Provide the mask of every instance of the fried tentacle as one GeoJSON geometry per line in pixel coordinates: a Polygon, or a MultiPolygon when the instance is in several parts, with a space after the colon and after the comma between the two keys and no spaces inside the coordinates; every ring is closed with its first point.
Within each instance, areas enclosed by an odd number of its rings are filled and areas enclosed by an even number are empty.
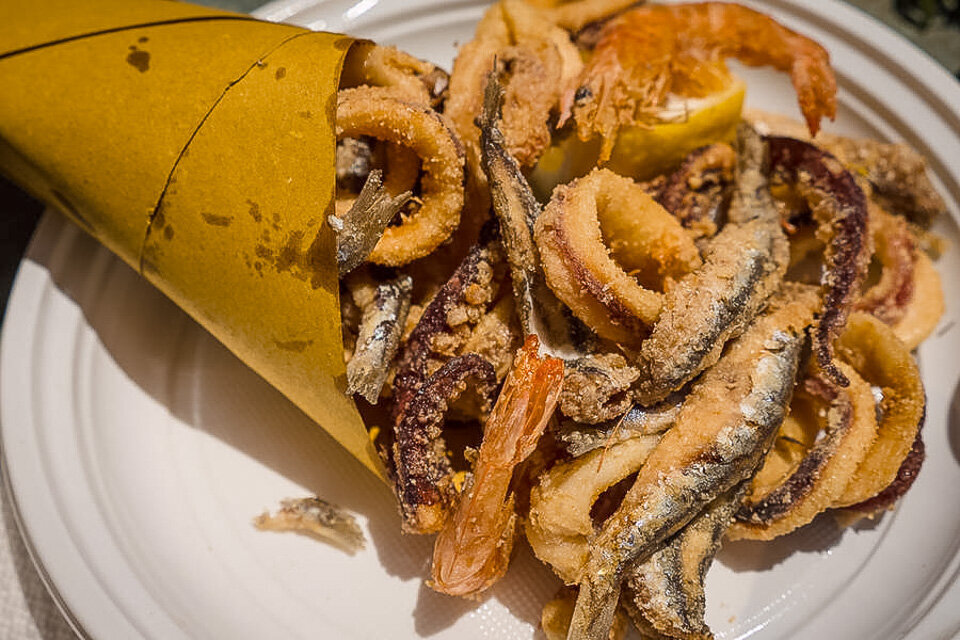
{"type": "Polygon", "coordinates": [[[833,341],[842,330],[866,274],[870,252],[867,224],[868,218],[866,198],[854,178],[838,160],[828,153],[809,143],[786,137],[769,137],[768,141],[770,149],[772,171],[778,178],[795,187],[798,193],[809,204],[819,228],[818,234],[826,244],[825,266],[822,272],[823,307],[813,335],[813,349],[818,365],[829,378],[841,386],[847,386],[847,381],[834,362],[833,341]]]}
{"type": "Polygon", "coordinates": [[[453,501],[454,489],[451,479],[453,471],[447,456],[441,431],[444,414],[450,403],[465,390],[467,379],[474,379],[482,396],[492,404],[495,391],[496,379],[492,365],[476,354],[465,354],[450,360],[426,380],[406,406],[395,428],[393,450],[396,478],[396,490],[400,505],[403,531],[410,533],[433,533],[441,530],[447,520],[449,508],[453,501]]]}
{"type": "Polygon", "coordinates": [[[331,215],[327,220],[337,235],[337,257],[339,274],[341,278],[364,262],[380,240],[388,224],[412,196],[410,190],[393,197],[383,186],[381,169],[374,169],[369,172],[366,182],[350,209],[342,216],[331,215]]]}
{"type": "Polygon", "coordinates": [[[389,372],[389,367],[398,348],[410,306],[413,281],[409,275],[399,275],[392,279],[380,283],[364,282],[353,291],[354,301],[362,311],[357,340],[353,355],[346,367],[348,394],[359,394],[372,404],[376,403],[389,372]]]}
{"type": "Polygon", "coordinates": [[[719,143],[696,149],[687,156],[677,170],[669,176],[655,197],[661,205],[678,219],[685,228],[693,229],[697,237],[712,237],[719,226],[719,218],[727,188],[733,182],[736,163],[736,152],[728,145],[719,143]]]}
{"type": "Polygon", "coordinates": [[[777,299],[771,311],[756,319],[749,329],[729,346],[722,359],[695,384],[673,428],[669,429],[641,470],[619,509],[606,522],[591,546],[589,559],[581,575],[580,592],[569,637],[600,640],[607,634],[616,606],[624,573],[633,563],[644,560],[661,543],[697,515],[711,501],[751,475],[771,443],[791,397],[805,329],[811,323],[817,297],[811,292],[794,288],[777,299]]]}
{"type": "Polygon", "coordinates": [[[705,604],[704,578],[736,511],[746,491],[747,483],[742,484],[716,499],[645,561],[629,569],[625,577],[623,601],[638,627],[652,626],[656,634],[662,634],[670,638],[699,640],[713,637],[705,620],[705,604]]]}
{"type": "Polygon", "coordinates": [[[368,136],[410,148],[422,159],[421,206],[398,226],[388,226],[370,256],[370,261],[389,266],[398,266],[427,255],[447,239],[458,225],[463,204],[464,157],[461,144],[442,116],[429,107],[399,100],[378,88],[361,87],[338,92],[336,127],[338,138],[368,136]]]}
{"type": "Polygon", "coordinates": [[[914,295],[914,276],[917,251],[916,244],[904,218],[891,215],[872,202],[868,202],[870,233],[874,248],[874,257],[879,259],[882,269],[879,282],[865,292],[855,304],[855,310],[868,312],[893,326],[903,318],[914,295]]]}
{"type": "Polygon", "coordinates": [[[439,592],[460,596],[474,596],[489,588],[506,573],[514,539],[516,515],[509,489],[514,470],[533,452],[556,406],[563,377],[563,366],[561,360],[538,356],[538,339],[530,335],[518,353],[484,429],[484,434],[473,475],[455,512],[436,540],[434,550],[431,587],[439,592]]]}

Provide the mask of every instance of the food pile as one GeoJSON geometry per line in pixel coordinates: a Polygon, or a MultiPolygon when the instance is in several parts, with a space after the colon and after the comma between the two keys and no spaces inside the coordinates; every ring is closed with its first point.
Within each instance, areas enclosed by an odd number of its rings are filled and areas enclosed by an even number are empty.
{"type": "Polygon", "coordinates": [[[939,245],[926,228],[944,208],[917,153],[903,145],[817,134],[822,119],[836,115],[836,86],[828,55],[819,44],[744,6],[716,3],[637,6],[633,0],[503,0],[486,11],[473,40],[462,47],[450,74],[393,48],[359,43],[347,57],[337,101],[337,203],[329,224],[337,231],[347,389],[355,396],[394,482],[405,533],[437,534],[430,586],[443,593],[471,598],[505,575],[518,536],[569,586],[544,608],[543,626],[549,637],[608,638],[622,633],[631,619],[646,637],[709,638],[704,616],[703,577],[722,539],[772,539],[806,524],[827,509],[849,520],[890,508],[910,487],[923,459],[924,390],[911,352],[932,332],[944,307],[931,256],[939,245]],[[723,63],[728,57],[790,73],[805,125],[764,114],[742,114],[743,85],[723,63]]]}

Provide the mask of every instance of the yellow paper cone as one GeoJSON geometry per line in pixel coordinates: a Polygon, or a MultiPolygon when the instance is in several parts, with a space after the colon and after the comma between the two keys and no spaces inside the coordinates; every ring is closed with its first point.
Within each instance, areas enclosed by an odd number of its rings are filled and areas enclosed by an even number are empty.
{"type": "Polygon", "coordinates": [[[353,401],[344,394],[345,376],[340,333],[335,238],[325,221],[332,208],[335,185],[335,105],[340,68],[352,39],[165,0],[6,0],[0,11],[0,168],[37,196],[59,208],[169,296],[248,365],[289,398],[375,473],[384,474],[353,401]]]}

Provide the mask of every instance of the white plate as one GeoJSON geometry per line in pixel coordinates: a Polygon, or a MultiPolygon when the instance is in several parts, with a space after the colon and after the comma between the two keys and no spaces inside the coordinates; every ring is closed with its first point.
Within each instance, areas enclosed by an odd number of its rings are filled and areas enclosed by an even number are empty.
{"type": "MultiPolygon", "coordinates": [[[[532,638],[540,610],[558,583],[522,548],[509,576],[481,604],[442,598],[421,585],[431,550],[430,540],[401,536],[392,496],[319,429],[117,259],[54,214],[43,219],[18,276],[7,312],[0,365],[3,468],[34,558],[70,619],[85,633],[98,638],[434,637],[441,638],[532,638]],[[315,492],[358,513],[369,538],[368,549],[351,557],[307,537],[256,532],[250,518],[284,498],[315,492]]],[[[708,620],[721,638],[947,638],[960,630],[960,505],[951,491],[960,484],[960,306],[960,237],[955,221],[942,220],[938,229],[951,240],[952,249],[939,263],[947,294],[947,316],[920,353],[929,402],[925,438],[929,456],[917,483],[899,509],[875,525],[838,533],[827,518],[776,543],[728,544],[708,576],[708,620]]],[[[841,110],[833,130],[907,140],[928,155],[956,219],[960,197],[960,88],[942,69],[897,36],[844,4],[773,2],[765,8],[830,48],[839,76],[841,110]]],[[[457,43],[468,40],[484,3],[462,0],[327,2],[308,0],[273,3],[261,10],[261,16],[371,37],[449,66],[457,43]]],[[[794,96],[786,79],[772,72],[749,70],[750,104],[795,113],[794,96]]]]}

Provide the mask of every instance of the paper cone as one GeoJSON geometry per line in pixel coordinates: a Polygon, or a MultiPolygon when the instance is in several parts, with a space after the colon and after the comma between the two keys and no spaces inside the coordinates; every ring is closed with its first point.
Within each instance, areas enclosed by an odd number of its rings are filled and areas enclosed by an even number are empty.
{"type": "Polygon", "coordinates": [[[295,403],[376,474],[384,474],[353,401],[345,395],[345,371],[341,345],[335,239],[324,219],[332,210],[335,185],[335,106],[339,72],[352,39],[164,0],[30,0],[4,0],[0,9],[0,168],[28,190],[63,211],[165,293],[253,369],[295,403]]]}

